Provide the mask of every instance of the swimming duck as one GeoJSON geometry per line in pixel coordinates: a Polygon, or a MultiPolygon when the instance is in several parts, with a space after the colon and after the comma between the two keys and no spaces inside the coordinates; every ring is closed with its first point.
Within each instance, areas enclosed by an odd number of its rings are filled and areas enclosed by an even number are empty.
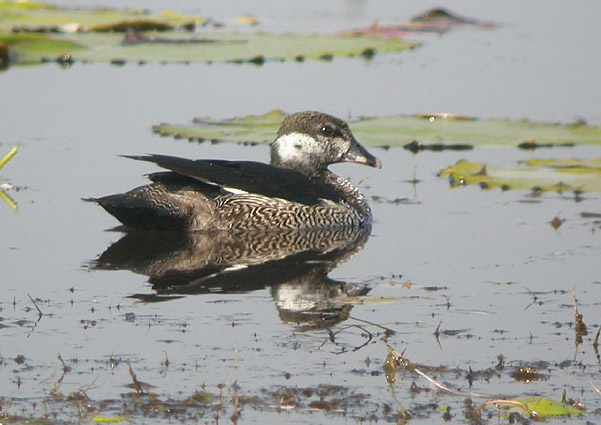
{"type": "Polygon", "coordinates": [[[148,177],[152,183],[124,193],[88,199],[99,204],[127,227],[140,229],[193,231],[197,230],[312,229],[343,227],[358,227],[371,223],[371,210],[364,196],[351,183],[328,170],[329,165],[342,162],[351,162],[381,168],[380,161],[359,144],[344,121],[333,116],[318,112],[307,111],[288,115],[284,120],[271,147],[271,164],[247,161],[205,160],[193,160],[162,155],[126,156],[132,159],[151,162],[169,171],[151,173],[148,177]]]}

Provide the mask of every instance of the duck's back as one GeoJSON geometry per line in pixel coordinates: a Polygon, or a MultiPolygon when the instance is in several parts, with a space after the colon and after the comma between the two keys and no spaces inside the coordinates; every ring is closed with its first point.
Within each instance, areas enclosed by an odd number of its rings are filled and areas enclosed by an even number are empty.
{"type": "Polygon", "coordinates": [[[330,184],[311,178],[299,172],[256,162],[245,161],[193,160],[160,155],[150,155],[130,158],[152,162],[170,171],[150,174],[151,184],[137,188],[125,193],[93,199],[125,225],[132,228],[164,230],[282,229],[323,228],[340,226],[357,225],[362,219],[349,209],[342,193],[330,184]]]}
{"type": "Polygon", "coordinates": [[[330,172],[327,166],[342,162],[357,163],[380,168],[380,161],[359,144],[344,121],[329,115],[313,111],[304,111],[287,116],[283,121],[271,146],[271,165],[247,161],[191,160],[162,155],[134,156],[129,158],[151,162],[169,171],[149,175],[153,183],[124,193],[91,200],[97,202],[128,227],[165,230],[284,229],[315,229],[348,226],[360,226],[371,219],[371,211],[365,199],[353,185],[330,172]]]}

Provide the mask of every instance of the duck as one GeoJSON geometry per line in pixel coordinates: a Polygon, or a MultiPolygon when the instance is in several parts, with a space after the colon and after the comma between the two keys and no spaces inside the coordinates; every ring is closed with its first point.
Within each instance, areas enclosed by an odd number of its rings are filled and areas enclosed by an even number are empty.
{"type": "Polygon", "coordinates": [[[358,142],[344,120],[321,112],[305,111],[286,115],[270,147],[271,163],[209,159],[189,159],[157,154],[124,156],[131,159],[152,163],[165,170],[148,174],[151,183],[124,193],[84,199],[98,204],[129,229],[168,231],[241,230],[314,230],[346,227],[357,228],[371,224],[372,213],[366,198],[350,181],[339,176],[328,169],[329,165],[346,162],[381,168],[381,162],[358,142]]]}

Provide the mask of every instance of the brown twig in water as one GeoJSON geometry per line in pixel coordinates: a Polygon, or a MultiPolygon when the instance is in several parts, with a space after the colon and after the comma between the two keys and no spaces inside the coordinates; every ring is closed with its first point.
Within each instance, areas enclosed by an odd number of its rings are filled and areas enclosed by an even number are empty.
{"type": "Polygon", "coordinates": [[[576,298],[575,291],[575,287],[573,287],[572,292],[572,298],[575,317],[575,340],[574,361],[577,356],[577,351],[579,346],[583,341],[582,335],[587,335],[587,331],[586,326],[583,321],[583,315],[579,313],[578,308],[578,302],[576,298]]]}
{"type": "Polygon", "coordinates": [[[240,398],[238,394],[238,389],[236,385],[234,388],[235,393],[234,400],[234,409],[233,413],[230,418],[231,422],[235,425],[237,425],[237,422],[240,415],[241,409],[240,411],[238,410],[239,402],[240,398]]]}
{"type": "Polygon", "coordinates": [[[144,392],[131,366],[129,359],[128,360],[127,358],[126,363],[127,364],[130,376],[132,379],[134,388],[137,394],[141,395],[145,393],[144,392]]]}
{"type": "Polygon", "coordinates": [[[511,399],[497,398],[498,399],[493,399],[485,401],[482,405],[475,409],[476,412],[480,412],[490,404],[502,404],[515,406],[516,408],[521,409],[527,413],[530,418],[534,419],[538,419],[538,414],[530,409],[528,407],[526,403],[516,400],[511,399]]]}
{"type": "Polygon", "coordinates": [[[382,325],[377,324],[369,321],[352,316],[349,316],[349,319],[352,319],[358,321],[374,326],[383,330],[386,332],[386,336],[388,336],[396,334],[396,331],[393,330],[382,325]]]}
{"type": "Polygon", "coordinates": [[[527,310],[538,301],[538,298],[529,288],[525,287],[525,288],[528,292],[533,298],[531,302],[524,308],[524,311],[527,310]]]}
{"type": "Polygon", "coordinates": [[[43,314],[41,310],[38,306],[36,302],[28,292],[27,295],[34,305],[38,312],[38,322],[43,316],[43,314]]]}
{"type": "Polygon", "coordinates": [[[363,327],[359,325],[348,325],[334,332],[330,329],[327,329],[328,333],[328,340],[323,342],[319,347],[323,347],[328,341],[337,346],[342,346],[342,350],[338,352],[332,352],[335,354],[343,354],[347,352],[347,351],[343,343],[336,343],[336,337],[338,334],[351,328],[357,328],[362,331],[366,334],[366,340],[362,345],[356,346],[351,349],[352,352],[357,351],[369,344],[373,339],[373,334],[363,327]]]}
{"type": "Polygon", "coordinates": [[[601,327],[600,326],[597,332],[593,341],[593,348],[597,358],[598,362],[601,362],[601,358],[599,354],[599,339],[601,331],[601,327]]]}
{"type": "Polygon", "coordinates": [[[61,384],[63,380],[67,373],[71,371],[71,368],[67,366],[59,352],[58,357],[58,359],[61,364],[62,364],[63,372],[61,376],[58,381],[57,381],[59,385],[61,384]]]}
{"type": "Polygon", "coordinates": [[[441,319],[434,333],[435,338],[440,350],[442,351],[442,348],[439,337],[440,335],[440,328],[442,324],[442,320],[441,319]]]}
{"type": "Polygon", "coordinates": [[[493,399],[502,397],[494,395],[472,392],[466,392],[453,390],[442,384],[418,368],[416,364],[413,363],[404,356],[404,354],[397,351],[388,346],[389,352],[391,352],[398,364],[404,368],[408,368],[421,376],[427,380],[435,387],[451,395],[476,398],[486,398],[493,399]]]}

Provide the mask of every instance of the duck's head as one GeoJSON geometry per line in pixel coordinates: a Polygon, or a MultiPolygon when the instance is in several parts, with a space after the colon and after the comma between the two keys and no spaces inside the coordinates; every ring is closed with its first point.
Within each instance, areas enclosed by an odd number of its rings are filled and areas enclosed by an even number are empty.
{"type": "Polygon", "coordinates": [[[275,166],[296,170],[308,175],[312,175],[325,171],[330,164],[342,162],[353,162],[381,168],[380,160],[371,154],[361,145],[357,141],[351,132],[346,122],[333,116],[317,112],[308,111],[292,114],[285,118],[278,132],[275,140],[271,145],[271,163],[275,166]]]}

